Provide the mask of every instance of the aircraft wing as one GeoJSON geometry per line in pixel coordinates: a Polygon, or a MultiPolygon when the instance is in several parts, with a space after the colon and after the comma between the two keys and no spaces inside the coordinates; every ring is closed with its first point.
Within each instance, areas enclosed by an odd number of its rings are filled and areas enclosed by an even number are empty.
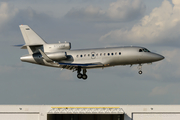
{"type": "MultiPolygon", "coordinates": [[[[91,63],[68,63],[62,62],[64,63],[60,62],[55,62],[59,64],[61,68],[71,70],[75,69],[79,67],[84,68],[88,68],[95,67],[99,66],[99,67],[103,66],[103,64],[99,62],[91,63]]],[[[53,63],[53,59],[52,61],[40,48],[39,51],[45,60],[50,63],[53,63]]]]}
{"type": "Polygon", "coordinates": [[[62,68],[72,70],[79,67],[84,68],[88,68],[95,67],[99,66],[100,67],[104,65],[101,63],[59,63],[59,64],[62,68]]]}
{"type": "Polygon", "coordinates": [[[77,66],[85,67],[90,66],[103,65],[100,63],[83,63],[85,64],[77,63],[58,63],[61,65],[67,65],[76,66],[79,67],[77,66]]]}
{"type": "Polygon", "coordinates": [[[59,63],[60,67],[62,67],[64,69],[72,70],[78,68],[78,67],[85,68],[97,67],[98,65],[100,67],[104,65],[101,63],[59,63]]]}

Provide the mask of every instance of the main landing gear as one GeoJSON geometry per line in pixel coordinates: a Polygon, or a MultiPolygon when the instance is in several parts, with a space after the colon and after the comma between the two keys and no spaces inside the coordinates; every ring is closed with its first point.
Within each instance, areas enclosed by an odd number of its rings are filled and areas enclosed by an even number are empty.
{"type": "Polygon", "coordinates": [[[142,70],[142,65],[140,63],[138,67],[139,71],[138,73],[141,75],[143,73],[142,70]]]}
{"type": "Polygon", "coordinates": [[[87,70],[85,69],[83,69],[83,74],[81,74],[81,68],[78,68],[77,71],[77,78],[86,80],[88,77],[86,74],[87,70]]]}

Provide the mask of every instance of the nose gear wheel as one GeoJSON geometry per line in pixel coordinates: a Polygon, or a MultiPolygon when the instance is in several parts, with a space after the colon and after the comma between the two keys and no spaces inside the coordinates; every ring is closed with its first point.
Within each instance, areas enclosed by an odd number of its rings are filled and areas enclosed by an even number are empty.
{"type": "Polygon", "coordinates": [[[142,71],[137,72],[140,74],[142,74],[142,71]]]}

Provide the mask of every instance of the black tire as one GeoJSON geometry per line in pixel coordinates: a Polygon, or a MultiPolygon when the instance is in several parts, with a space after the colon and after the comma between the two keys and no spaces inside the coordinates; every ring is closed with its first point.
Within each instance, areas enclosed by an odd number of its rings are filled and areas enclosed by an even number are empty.
{"type": "Polygon", "coordinates": [[[87,79],[87,75],[85,74],[83,74],[82,77],[82,79],[86,80],[87,79]]]}
{"type": "Polygon", "coordinates": [[[137,72],[141,75],[142,73],[142,71],[137,72]]]}
{"type": "Polygon", "coordinates": [[[77,78],[81,79],[82,78],[82,74],[80,73],[78,73],[77,76],[77,78]]]}

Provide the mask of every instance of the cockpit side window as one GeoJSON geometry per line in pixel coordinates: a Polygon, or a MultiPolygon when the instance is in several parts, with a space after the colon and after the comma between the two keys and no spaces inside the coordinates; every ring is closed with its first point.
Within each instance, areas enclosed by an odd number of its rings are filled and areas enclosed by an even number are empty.
{"type": "Polygon", "coordinates": [[[143,52],[143,50],[141,49],[139,49],[139,52],[143,52]]]}

